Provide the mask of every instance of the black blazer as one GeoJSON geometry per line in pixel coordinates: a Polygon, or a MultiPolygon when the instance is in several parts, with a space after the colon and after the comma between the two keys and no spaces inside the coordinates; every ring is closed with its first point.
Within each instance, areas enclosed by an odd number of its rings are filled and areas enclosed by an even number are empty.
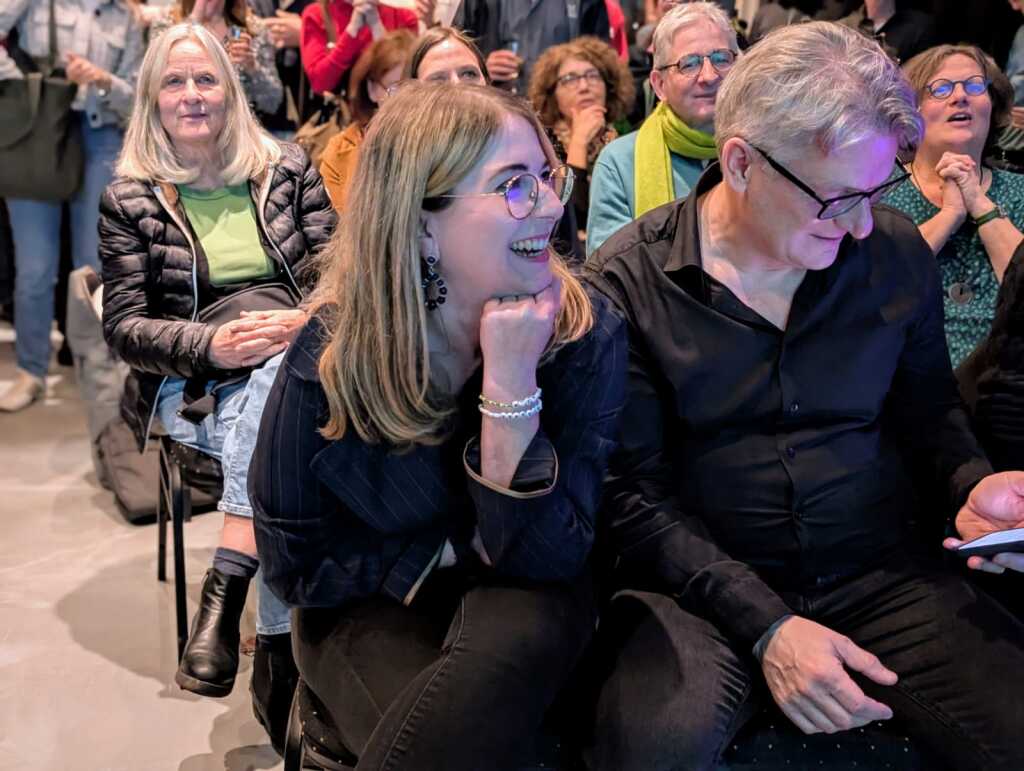
{"type": "Polygon", "coordinates": [[[328,413],[316,366],[325,331],[318,318],[311,321],[290,348],[266,404],[248,481],[261,564],[268,585],[283,601],[298,607],[334,606],[381,593],[408,603],[423,577],[436,566],[446,539],[452,544],[460,562],[472,562],[485,571],[469,544],[477,527],[496,574],[535,581],[568,581],[581,574],[594,541],[595,519],[604,474],[625,396],[626,341],[624,324],[603,299],[595,305],[595,328],[584,338],[563,348],[537,371],[543,394],[541,427],[522,458],[509,490],[483,479],[479,474],[480,371],[464,386],[456,428],[447,442],[399,453],[386,446],[366,444],[351,430],[339,441],[326,441],[318,432],[328,413]]]}
{"type": "Polygon", "coordinates": [[[976,432],[997,471],[1024,468],[1024,243],[1015,252],[1001,282],[991,333],[956,371],[963,396],[972,412],[976,432]]]}

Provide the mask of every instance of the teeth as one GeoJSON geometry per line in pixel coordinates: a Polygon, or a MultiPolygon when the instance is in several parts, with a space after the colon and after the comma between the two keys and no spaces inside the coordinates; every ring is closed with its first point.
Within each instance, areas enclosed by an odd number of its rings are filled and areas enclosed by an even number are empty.
{"type": "Polygon", "coordinates": [[[532,239],[524,239],[511,243],[511,249],[516,252],[533,253],[543,251],[548,245],[548,238],[534,238],[532,239]]]}

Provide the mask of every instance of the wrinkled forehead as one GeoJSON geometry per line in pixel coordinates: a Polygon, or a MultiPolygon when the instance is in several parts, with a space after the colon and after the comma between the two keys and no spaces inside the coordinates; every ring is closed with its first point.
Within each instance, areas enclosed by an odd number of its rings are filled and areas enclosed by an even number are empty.
{"type": "Polygon", "coordinates": [[[503,174],[507,177],[519,172],[530,172],[536,174],[558,163],[554,152],[546,138],[539,135],[534,125],[523,116],[512,114],[506,114],[498,131],[493,135],[484,152],[471,171],[459,186],[467,188],[478,186],[503,174]]]}
{"type": "Polygon", "coordinates": [[[171,71],[186,72],[200,70],[209,71],[221,76],[225,74],[220,72],[215,60],[200,42],[189,36],[173,43],[167,53],[167,57],[162,71],[155,74],[160,75],[171,71]]]}
{"type": "Polygon", "coordinates": [[[815,145],[801,149],[791,148],[782,156],[788,158],[784,164],[821,195],[829,197],[872,190],[888,180],[896,167],[898,144],[895,136],[879,133],[870,133],[864,137],[827,153],[820,147],[815,145]]]}
{"type": "Polygon", "coordinates": [[[428,50],[421,60],[416,74],[418,78],[425,79],[431,74],[443,70],[448,70],[469,66],[479,71],[479,63],[471,50],[458,40],[446,39],[428,50]]]}
{"type": "Polygon", "coordinates": [[[973,57],[958,53],[949,56],[940,62],[934,73],[928,78],[929,82],[938,79],[960,80],[979,75],[984,76],[986,71],[973,57]]]}
{"type": "Polygon", "coordinates": [[[699,19],[693,23],[685,25],[676,32],[671,42],[670,56],[671,60],[677,60],[683,56],[696,53],[705,54],[715,49],[730,48],[730,41],[725,32],[706,19],[699,19]]]}

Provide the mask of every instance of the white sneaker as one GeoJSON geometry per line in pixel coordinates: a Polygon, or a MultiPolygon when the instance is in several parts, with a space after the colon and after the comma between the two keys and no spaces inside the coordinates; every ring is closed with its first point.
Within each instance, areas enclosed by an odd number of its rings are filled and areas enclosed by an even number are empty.
{"type": "Polygon", "coordinates": [[[45,391],[45,381],[18,368],[15,381],[0,397],[0,411],[7,412],[14,412],[22,410],[44,395],[45,391]]]}

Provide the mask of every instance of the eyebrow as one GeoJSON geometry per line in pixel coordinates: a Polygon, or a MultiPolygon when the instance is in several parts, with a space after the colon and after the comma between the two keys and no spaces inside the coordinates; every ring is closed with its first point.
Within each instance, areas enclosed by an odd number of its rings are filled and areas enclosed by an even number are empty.
{"type": "Polygon", "coordinates": [[[509,172],[524,172],[528,171],[528,167],[526,165],[519,163],[515,163],[511,164],[508,164],[496,170],[488,176],[488,180],[490,181],[509,172]]]}

